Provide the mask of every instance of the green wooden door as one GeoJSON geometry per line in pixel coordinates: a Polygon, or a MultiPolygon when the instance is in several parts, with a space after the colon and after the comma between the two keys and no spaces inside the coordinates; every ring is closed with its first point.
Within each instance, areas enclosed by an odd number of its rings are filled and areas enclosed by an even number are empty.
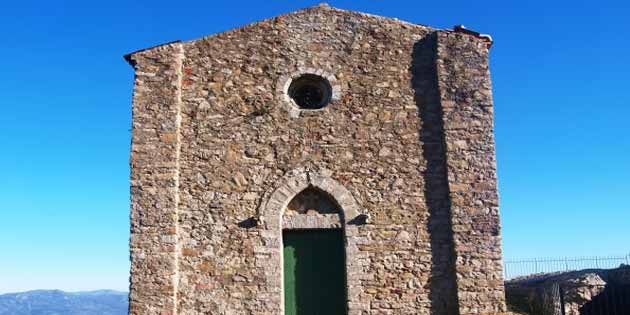
{"type": "Polygon", "coordinates": [[[328,229],[320,230],[289,230],[283,232],[284,252],[284,273],[285,315],[346,315],[346,309],[344,245],[342,230],[328,229]]]}

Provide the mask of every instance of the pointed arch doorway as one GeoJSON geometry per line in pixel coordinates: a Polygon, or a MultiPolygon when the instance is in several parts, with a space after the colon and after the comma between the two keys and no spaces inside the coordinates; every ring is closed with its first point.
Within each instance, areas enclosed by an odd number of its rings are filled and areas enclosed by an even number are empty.
{"type": "Polygon", "coordinates": [[[283,230],[283,257],[284,303],[285,315],[347,315],[347,310],[344,237],[341,223],[343,219],[341,208],[330,195],[319,189],[309,186],[293,198],[288,205],[283,216],[283,221],[289,222],[283,230]],[[299,224],[308,221],[316,224],[299,224]],[[324,228],[313,228],[318,225],[324,228]],[[299,226],[311,228],[295,228],[299,226]],[[334,221],[340,222],[335,226],[334,221]]]}
{"type": "MultiPolygon", "coordinates": [[[[261,269],[270,294],[268,301],[278,307],[276,314],[285,315],[292,314],[317,314],[336,315],[357,314],[366,310],[366,305],[360,301],[361,281],[365,276],[366,268],[364,263],[368,258],[367,254],[359,249],[358,242],[362,239],[359,234],[361,212],[358,202],[350,191],[332,177],[332,172],[325,169],[312,170],[299,168],[288,172],[279,180],[276,187],[267,192],[261,205],[258,214],[264,245],[256,248],[257,262],[261,269]],[[336,236],[327,235],[336,240],[328,242],[324,240],[306,241],[306,244],[325,243],[326,254],[316,256],[329,258],[325,263],[330,266],[341,266],[341,272],[337,269],[337,274],[342,273],[342,281],[337,281],[334,290],[338,289],[340,284],[346,287],[334,296],[343,302],[343,307],[322,313],[310,312],[306,308],[302,313],[296,306],[296,313],[289,309],[285,310],[287,304],[285,300],[291,298],[291,294],[299,302],[300,291],[290,293],[291,287],[285,288],[284,251],[285,236],[288,245],[291,232],[307,232],[312,230],[336,233],[336,236]],[[343,247],[341,258],[334,263],[330,254],[331,248],[338,248],[339,243],[343,247]],[[343,238],[339,242],[339,235],[343,238]]],[[[311,274],[325,274],[324,271],[311,274]]],[[[331,305],[338,305],[336,301],[331,305]]]]}

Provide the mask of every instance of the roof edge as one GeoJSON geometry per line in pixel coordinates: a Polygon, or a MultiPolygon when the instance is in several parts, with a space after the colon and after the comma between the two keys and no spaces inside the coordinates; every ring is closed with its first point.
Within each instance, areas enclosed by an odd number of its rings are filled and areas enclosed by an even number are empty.
{"type": "Polygon", "coordinates": [[[492,46],[494,42],[492,38],[489,34],[484,34],[468,29],[463,25],[459,24],[461,25],[455,25],[453,28],[452,32],[465,34],[473,36],[478,38],[486,42],[487,44],[487,48],[493,47],[492,46]]]}
{"type": "Polygon", "coordinates": [[[123,58],[132,66],[134,66],[134,62],[132,58],[135,54],[139,53],[159,47],[182,42],[181,40],[175,40],[173,41],[172,41],[156,45],[141,49],[123,55],[123,58]]]}
{"type": "Polygon", "coordinates": [[[133,66],[133,60],[131,59],[133,55],[138,53],[174,43],[184,43],[211,37],[228,32],[234,31],[250,25],[272,20],[277,18],[281,18],[288,15],[308,10],[316,9],[331,10],[342,12],[352,13],[362,15],[366,17],[379,18],[395,21],[403,24],[427,28],[435,30],[440,30],[440,29],[423,24],[411,22],[392,17],[384,16],[358,11],[337,8],[329,5],[328,3],[323,2],[316,5],[306,7],[280,14],[270,17],[254,21],[238,26],[221,31],[210,34],[197,38],[185,41],[177,40],[137,50],[124,55],[123,57],[129,64],[133,66]]]}
{"type": "Polygon", "coordinates": [[[370,18],[378,18],[397,22],[401,24],[417,27],[427,28],[434,30],[440,30],[440,29],[424,24],[416,23],[403,20],[393,17],[385,16],[358,11],[338,8],[330,5],[327,3],[323,2],[316,5],[309,6],[276,15],[270,17],[257,20],[241,25],[193,39],[184,41],[185,43],[209,38],[223,34],[239,30],[249,26],[270,21],[277,19],[281,19],[284,17],[310,10],[329,10],[348,14],[355,14],[370,18]]]}

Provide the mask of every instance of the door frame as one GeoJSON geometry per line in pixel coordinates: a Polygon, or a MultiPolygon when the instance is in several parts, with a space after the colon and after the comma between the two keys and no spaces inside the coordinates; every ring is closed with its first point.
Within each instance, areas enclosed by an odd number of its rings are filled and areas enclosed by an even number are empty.
{"type": "Polygon", "coordinates": [[[346,292],[347,314],[357,313],[369,307],[360,302],[360,280],[366,272],[366,266],[362,263],[368,259],[367,254],[359,250],[358,245],[361,241],[360,226],[353,223],[360,214],[358,203],[352,193],[331,177],[333,172],[325,170],[315,171],[301,168],[289,172],[279,182],[276,188],[266,193],[259,208],[258,217],[262,240],[265,245],[254,250],[266,254],[258,256],[259,264],[263,266],[268,292],[272,292],[273,299],[278,307],[279,314],[284,315],[284,276],[283,241],[282,234],[284,223],[283,214],[290,201],[298,194],[310,186],[317,188],[325,193],[339,205],[340,213],[336,215],[337,219],[323,216],[321,220],[297,220],[306,223],[292,222],[291,229],[327,229],[335,227],[342,229],[343,233],[345,249],[346,292]]]}

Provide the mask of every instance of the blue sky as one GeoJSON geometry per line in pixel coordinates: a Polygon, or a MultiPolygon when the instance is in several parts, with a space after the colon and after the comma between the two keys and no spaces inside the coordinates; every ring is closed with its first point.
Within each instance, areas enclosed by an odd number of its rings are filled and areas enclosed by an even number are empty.
{"type": "MultiPolygon", "coordinates": [[[[121,57],[125,53],[177,39],[192,39],[317,3],[306,1],[238,1],[149,1],[132,3],[112,1],[95,4],[88,1],[7,1],[0,3],[0,70],[0,292],[55,288],[74,291],[106,288],[127,290],[128,263],[128,155],[130,140],[130,105],[133,71],[121,57]]],[[[553,256],[622,255],[629,252],[630,192],[630,103],[628,75],[630,71],[629,5],[621,1],[406,1],[330,1],[333,6],[387,16],[446,29],[458,24],[492,35],[496,42],[490,53],[496,111],[496,134],[505,258],[553,256]]]]}

